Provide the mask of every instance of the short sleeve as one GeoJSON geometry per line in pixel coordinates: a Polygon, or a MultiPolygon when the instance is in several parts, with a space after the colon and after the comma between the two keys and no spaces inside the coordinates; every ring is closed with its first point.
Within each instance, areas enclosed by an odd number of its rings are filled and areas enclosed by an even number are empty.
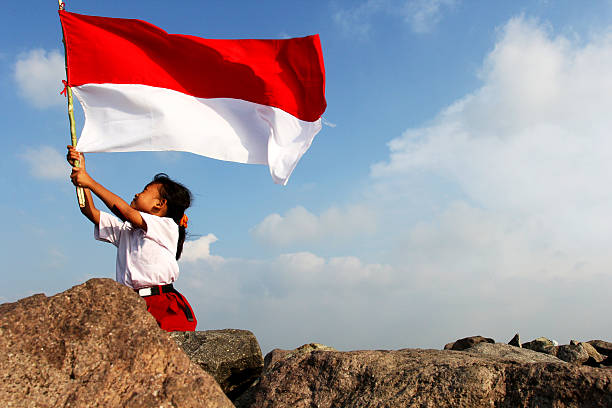
{"type": "Polygon", "coordinates": [[[99,224],[94,226],[94,235],[95,239],[101,241],[108,242],[118,247],[122,228],[123,222],[116,217],[108,213],[100,211],[100,217],[99,224]]]}
{"type": "Polygon", "coordinates": [[[176,254],[178,239],[178,225],[171,218],[165,217],[161,217],[142,212],[140,212],[147,226],[145,237],[154,241],[168,250],[175,255],[176,254]]]}

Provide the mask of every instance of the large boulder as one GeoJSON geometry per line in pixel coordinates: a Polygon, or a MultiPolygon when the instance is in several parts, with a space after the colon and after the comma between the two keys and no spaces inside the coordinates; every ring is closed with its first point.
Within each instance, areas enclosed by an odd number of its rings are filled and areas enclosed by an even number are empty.
{"type": "Polygon", "coordinates": [[[0,406],[29,407],[232,407],[232,404],[212,377],[191,361],[159,326],[146,310],[146,304],[134,291],[109,279],[92,279],[84,284],[50,297],[40,294],[0,306],[0,406]]]}
{"type": "Polygon", "coordinates": [[[259,378],[263,368],[263,359],[260,347],[253,333],[247,330],[226,329],[192,332],[177,332],[171,333],[171,337],[177,342],[193,362],[197,364],[214,377],[229,398],[234,400],[259,378]]]}
{"type": "MultiPolygon", "coordinates": [[[[312,407],[327,408],[344,406],[357,407],[464,407],[477,408],[481,407],[554,406],[559,408],[580,406],[599,407],[612,407],[612,370],[578,366],[561,362],[515,362],[516,357],[486,355],[470,352],[405,349],[394,351],[359,351],[343,352],[328,350],[316,350],[306,353],[296,353],[277,360],[263,375],[251,394],[249,401],[237,401],[237,407],[263,408],[301,408],[312,407]]],[[[528,353],[531,359],[552,359],[555,357],[528,353]]],[[[508,351],[506,346],[496,348],[508,351]]],[[[480,344],[475,347],[488,347],[480,344]]]]}

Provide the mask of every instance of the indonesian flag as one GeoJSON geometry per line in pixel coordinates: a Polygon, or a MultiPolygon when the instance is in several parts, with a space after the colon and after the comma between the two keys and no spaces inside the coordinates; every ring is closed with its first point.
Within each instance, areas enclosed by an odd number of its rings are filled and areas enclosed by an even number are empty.
{"type": "Polygon", "coordinates": [[[268,165],[274,182],[284,185],[321,128],[321,116],[326,108],[324,64],[318,35],[280,40],[219,40],[172,34],[141,20],[110,18],[81,15],[61,10],[59,14],[64,33],[67,65],[67,81],[83,107],[86,121],[76,148],[82,152],[154,151],[185,151],[221,160],[268,165]]]}

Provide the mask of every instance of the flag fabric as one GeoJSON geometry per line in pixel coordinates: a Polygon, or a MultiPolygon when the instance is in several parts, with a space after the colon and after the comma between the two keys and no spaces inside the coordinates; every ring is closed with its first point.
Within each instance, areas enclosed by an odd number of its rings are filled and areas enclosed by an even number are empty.
{"type": "Polygon", "coordinates": [[[275,183],[286,184],[293,170],[321,128],[321,116],[326,108],[324,63],[318,35],[280,40],[241,40],[207,39],[186,35],[169,34],[157,27],[140,20],[87,16],[60,10],[60,17],[66,46],[67,81],[85,110],[85,124],[76,148],[82,152],[153,151],[183,151],[227,161],[268,165],[275,183]]]}

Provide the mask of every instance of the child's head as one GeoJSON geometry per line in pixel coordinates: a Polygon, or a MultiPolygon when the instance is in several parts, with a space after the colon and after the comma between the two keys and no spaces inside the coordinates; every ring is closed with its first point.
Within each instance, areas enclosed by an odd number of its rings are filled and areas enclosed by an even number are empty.
{"type": "Polygon", "coordinates": [[[191,206],[192,196],[190,190],[181,184],[169,178],[167,174],[163,173],[158,173],[146,187],[145,191],[149,188],[156,188],[161,199],[165,201],[166,210],[163,216],[171,218],[179,225],[179,238],[176,256],[177,261],[180,258],[186,234],[186,228],[179,224],[187,208],[191,206]]]}

